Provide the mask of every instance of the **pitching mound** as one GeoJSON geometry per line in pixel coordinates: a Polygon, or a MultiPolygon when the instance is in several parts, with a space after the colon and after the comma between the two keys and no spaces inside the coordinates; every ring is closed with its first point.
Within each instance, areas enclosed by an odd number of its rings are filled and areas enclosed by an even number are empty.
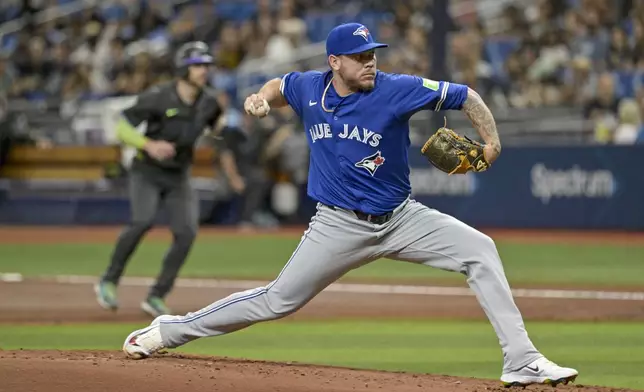
{"type": "MultiPolygon", "coordinates": [[[[83,391],[181,391],[269,392],[274,391],[290,392],[305,391],[327,392],[334,391],[369,391],[380,390],[390,392],[417,391],[430,392],[471,391],[507,391],[495,381],[439,376],[369,371],[296,364],[235,360],[221,358],[190,356],[171,354],[141,361],[128,360],[119,352],[91,351],[0,351],[0,378],[3,390],[14,391],[54,392],[83,391]]],[[[577,386],[560,386],[557,390],[591,392],[628,391],[621,389],[577,386]]],[[[552,387],[530,386],[529,391],[552,391],[552,387]]]]}

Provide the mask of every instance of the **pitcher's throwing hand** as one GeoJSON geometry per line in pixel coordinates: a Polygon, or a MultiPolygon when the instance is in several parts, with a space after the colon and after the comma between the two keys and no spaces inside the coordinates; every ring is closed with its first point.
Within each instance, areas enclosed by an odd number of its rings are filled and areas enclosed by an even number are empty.
{"type": "Polygon", "coordinates": [[[270,106],[265,98],[261,95],[253,94],[246,98],[244,105],[245,110],[247,114],[253,115],[261,118],[266,116],[270,111],[270,106]]]}

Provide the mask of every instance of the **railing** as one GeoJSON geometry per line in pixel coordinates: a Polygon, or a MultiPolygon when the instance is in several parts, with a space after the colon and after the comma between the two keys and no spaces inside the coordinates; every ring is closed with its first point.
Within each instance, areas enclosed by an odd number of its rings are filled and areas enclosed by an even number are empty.
{"type": "MultiPolygon", "coordinates": [[[[529,145],[578,145],[593,144],[593,123],[583,118],[576,108],[543,108],[521,109],[511,108],[505,113],[495,113],[496,124],[504,145],[524,146],[529,145]]],[[[430,121],[430,116],[440,115],[447,117],[449,127],[476,140],[480,140],[479,136],[472,127],[471,123],[462,113],[455,111],[447,111],[439,114],[426,111],[422,111],[413,116],[410,122],[410,136],[413,144],[422,144],[435,130],[430,121]]]]}
{"type": "MultiPolygon", "coordinates": [[[[132,97],[120,97],[96,101],[78,102],[76,108],[66,111],[63,105],[45,105],[41,103],[15,100],[10,102],[10,111],[22,113],[27,119],[29,126],[36,134],[50,138],[56,145],[100,145],[116,143],[114,133],[114,125],[119,111],[130,104],[132,97]]],[[[557,108],[510,109],[506,112],[495,112],[496,123],[505,145],[576,145],[593,143],[593,125],[591,121],[583,119],[579,109],[561,107],[557,108]]],[[[457,111],[447,111],[440,113],[422,111],[413,116],[410,122],[410,136],[413,143],[420,144],[435,130],[430,120],[431,116],[447,116],[448,126],[473,138],[479,139],[467,118],[457,111]]]]}
{"type": "MultiPolygon", "coordinates": [[[[34,15],[34,23],[41,24],[79,12],[99,4],[99,0],[78,0],[73,2],[55,6],[46,9],[39,12],[34,15]]],[[[27,24],[27,18],[24,16],[21,17],[4,23],[5,24],[0,25],[0,39],[5,35],[20,31],[27,24]]]]}

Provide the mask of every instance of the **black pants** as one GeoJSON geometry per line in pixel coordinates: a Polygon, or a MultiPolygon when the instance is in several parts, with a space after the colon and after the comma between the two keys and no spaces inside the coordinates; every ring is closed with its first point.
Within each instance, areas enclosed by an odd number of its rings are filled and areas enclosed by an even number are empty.
{"type": "Polygon", "coordinates": [[[169,215],[170,228],[173,235],[173,243],[164,258],[161,271],[157,278],[156,283],[150,288],[149,295],[153,296],[164,297],[171,291],[177,276],[189,253],[197,233],[198,225],[199,206],[195,191],[190,186],[188,173],[177,178],[167,177],[154,172],[148,172],[133,168],[129,176],[129,189],[131,208],[131,223],[121,232],[111,257],[111,262],[101,280],[118,284],[119,280],[123,273],[127,263],[143,237],[152,227],[157,213],[162,205],[166,207],[169,215]]]}
{"type": "Polygon", "coordinates": [[[243,171],[243,175],[246,182],[246,188],[244,193],[243,204],[242,208],[241,208],[240,221],[245,222],[252,222],[253,215],[260,209],[265,199],[268,195],[271,189],[271,182],[266,173],[265,168],[261,167],[252,167],[243,171]]]}

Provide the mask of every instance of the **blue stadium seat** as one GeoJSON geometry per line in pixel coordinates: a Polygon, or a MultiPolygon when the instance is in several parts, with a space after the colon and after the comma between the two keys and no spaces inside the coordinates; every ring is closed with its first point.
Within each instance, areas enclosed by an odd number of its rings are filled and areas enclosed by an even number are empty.
{"type": "Polygon", "coordinates": [[[635,95],[635,73],[631,71],[616,71],[614,74],[616,82],[616,92],[618,97],[623,98],[633,98],[635,95]]]}
{"type": "Polygon", "coordinates": [[[112,5],[105,7],[100,10],[100,14],[104,19],[109,20],[124,20],[127,16],[127,9],[119,5],[112,5]]]}
{"type": "Polygon", "coordinates": [[[308,30],[307,35],[311,42],[320,42],[325,41],[329,31],[334,27],[339,24],[351,22],[357,22],[368,26],[372,35],[377,39],[378,35],[378,24],[386,17],[387,13],[366,12],[362,12],[355,15],[349,15],[342,13],[310,13],[305,16],[304,20],[308,30]]]}
{"type": "Polygon", "coordinates": [[[244,0],[238,0],[236,1],[225,1],[217,2],[216,7],[216,14],[222,18],[233,21],[244,21],[253,18],[257,12],[257,6],[256,1],[244,0]]]}
{"type": "Polygon", "coordinates": [[[2,37],[0,41],[0,51],[5,52],[11,53],[12,52],[16,49],[18,42],[17,36],[14,32],[14,34],[9,34],[2,36],[2,37]]]}
{"type": "Polygon", "coordinates": [[[31,101],[35,101],[46,100],[47,98],[47,94],[43,91],[30,91],[24,93],[24,98],[31,101]]]}
{"type": "Polygon", "coordinates": [[[0,21],[5,22],[19,17],[20,15],[20,7],[15,6],[11,6],[5,7],[1,9],[0,10],[0,21]]]}

